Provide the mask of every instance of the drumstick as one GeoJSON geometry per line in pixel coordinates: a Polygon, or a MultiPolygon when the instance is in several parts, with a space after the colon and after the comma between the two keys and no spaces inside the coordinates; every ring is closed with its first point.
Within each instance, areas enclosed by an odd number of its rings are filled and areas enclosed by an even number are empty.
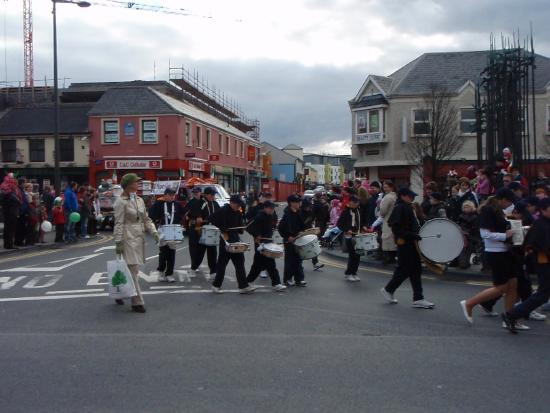
{"type": "Polygon", "coordinates": [[[438,235],[422,236],[423,240],[425,238],[440,238],[443,236],[440,234],[436,234],[438,235]]]}

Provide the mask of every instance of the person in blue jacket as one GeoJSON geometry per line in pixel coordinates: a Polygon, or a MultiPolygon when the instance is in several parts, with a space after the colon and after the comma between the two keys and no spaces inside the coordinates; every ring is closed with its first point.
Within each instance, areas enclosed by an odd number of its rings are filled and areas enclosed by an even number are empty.
{"type": "Polygon", "coordinates": [[[71,182],[66,189],[64,193],[64,202],[63,202],[65,217],[65,241],[69,243],[73,243],[77,242],[75,231],[75,223],[70,221],[70,214],[78,211],[78,203],[76,195],[77,186],[77,182],[71,182]]]}

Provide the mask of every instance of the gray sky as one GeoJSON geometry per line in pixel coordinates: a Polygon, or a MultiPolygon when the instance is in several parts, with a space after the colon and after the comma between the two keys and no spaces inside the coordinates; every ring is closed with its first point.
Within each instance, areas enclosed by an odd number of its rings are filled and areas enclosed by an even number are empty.
{"type": "MultiPolygon", "coordinates": [[[[137,2],[191,10],[196,14],[214,18],[186,17],[100,6],[83,9],[70,5],[58,5],[59,76],[71,79],[67,82],[153,79],[153,66],[156,61],[156,79],[168,79],[168,62],[196,69],[213,84],[240,103],[246,114],[261,121],[263,139],[280,146],[295,143],[311,150],[342,152],[348,150],[351,125],[347,101],[354,96],[368,73],[387,75],[424,52],[487,49],[491,31],[498,35],[519,29],[525,35],[533,21],[536,52],[550,56],[550,9],[548,0],[410,0],[406,1],[390,0],[144,0],[137,2]]],[[[1,44],[7,55],[7,80],[12,81],[23,80],[22,9],[20,0],[0,1],[1,44]]],[[[52,78],[51,0],[33,0],[35,79],[52,78]]],[[[0,79],[6,80],[6,70],[2,52],[0,79]]]]}

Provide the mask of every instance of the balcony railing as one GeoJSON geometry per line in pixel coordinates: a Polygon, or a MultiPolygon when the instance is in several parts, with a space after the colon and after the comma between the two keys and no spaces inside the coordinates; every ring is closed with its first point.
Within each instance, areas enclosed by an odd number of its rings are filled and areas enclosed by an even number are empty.
{"type": "Polygon", "coordinates": [[[357,144],[361,144],[382,143],[387,142],[385,133],[377,132],[375,133],[367,133],[357,134],[356,136],[355,143],[357,144]]]}

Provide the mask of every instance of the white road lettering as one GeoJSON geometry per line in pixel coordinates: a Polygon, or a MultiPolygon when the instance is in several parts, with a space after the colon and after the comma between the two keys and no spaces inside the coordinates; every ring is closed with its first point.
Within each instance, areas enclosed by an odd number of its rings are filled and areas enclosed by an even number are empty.
{"type": "Polygon", "coordinates": [[[87,283],[87,286],[94,286],[107,285],[109,284],[107,274],[106,272],[94,272],[90,278],[87,283]]]}
{"type": "Polygon", "coordinates": [[[20,276],[15,278],[11,279],[11,277],[0,277],[0,290],[7,290],[11,288],[15,285],[20,281],[28,277],[24,276],[20,276]]]}
{"type": "Polygon", "coordinates": [[[43,288],[47,288],[51,287],[57,283],[63,276],[62,274],[48,274],[41,276],[37,276],[28,281],[22,288],[30,289],[43,288]]]}

